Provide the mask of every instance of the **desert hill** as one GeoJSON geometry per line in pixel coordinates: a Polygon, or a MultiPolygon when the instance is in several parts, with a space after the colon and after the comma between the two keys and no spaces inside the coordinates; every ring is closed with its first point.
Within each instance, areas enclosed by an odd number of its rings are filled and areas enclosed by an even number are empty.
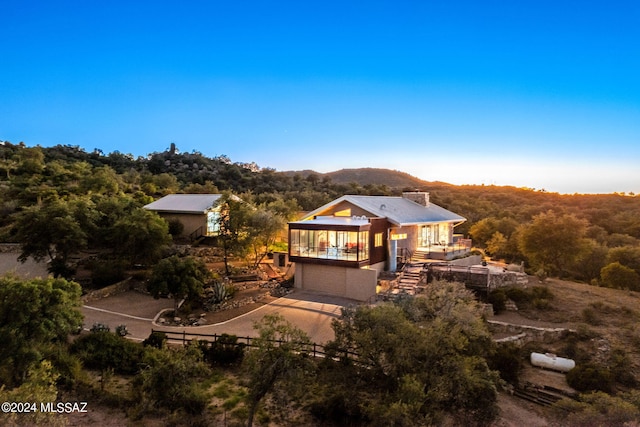
{"type": "Polygon", "coordinates": [[[321,173],[310,170],[294,171],[290,171],[284,172],[288,175],[293,175],[298,174],[306,177],[312,174],[318,175],[320,177],[329,177],[333,183],[340,184],[349,184],[354,182],[363,186],[368,185],[385,185],[391,189],[417,189],[422,190],[427,189],[435,184],[439,186],[446,185],[446,183],[425,181],[402,171],[379,168],[351,168],[325,173],[321,173]]]}

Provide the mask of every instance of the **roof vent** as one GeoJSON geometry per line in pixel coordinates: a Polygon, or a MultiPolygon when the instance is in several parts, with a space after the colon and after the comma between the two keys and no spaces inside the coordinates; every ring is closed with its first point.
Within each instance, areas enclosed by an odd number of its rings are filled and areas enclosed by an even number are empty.
{"type": "Polygon", "coordinates": [[[386,208],[386,204],[381,204],[380,206],[380,210],[385,210],[386,208]]]}

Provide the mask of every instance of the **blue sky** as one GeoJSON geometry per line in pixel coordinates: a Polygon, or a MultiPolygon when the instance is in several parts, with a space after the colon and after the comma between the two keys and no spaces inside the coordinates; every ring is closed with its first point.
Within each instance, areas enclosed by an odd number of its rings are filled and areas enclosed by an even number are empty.
{"type": "Polygon", "coordinates": [[[640,2],[630,1],[419,1],[357,2],[319,1],[173,2],[161,1],[16,1],[0,0],[3,34],[0,38],[0,140],[46,146],[65,144],[143,155],[167,149],[172,141],[183,151],[199,151],[208,156],[226,155],[236,162],[252,162],[279,170],[314,169],[321,172],[358,167],[380,167],[401,170],[429,181],[523,186],[565,193],[640,192],[640,2]]]}

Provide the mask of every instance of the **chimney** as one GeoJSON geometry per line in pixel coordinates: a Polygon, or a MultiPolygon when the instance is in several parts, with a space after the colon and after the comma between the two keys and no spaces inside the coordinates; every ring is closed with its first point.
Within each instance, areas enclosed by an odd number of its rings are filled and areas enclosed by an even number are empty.
{"type": "Polygon", "coordinates": [[[402,195],[403,198],[410,200],[414,202],[423,206],[428,207],[429,205],[429,193],[427,192],[403,192],[402,195]]]}

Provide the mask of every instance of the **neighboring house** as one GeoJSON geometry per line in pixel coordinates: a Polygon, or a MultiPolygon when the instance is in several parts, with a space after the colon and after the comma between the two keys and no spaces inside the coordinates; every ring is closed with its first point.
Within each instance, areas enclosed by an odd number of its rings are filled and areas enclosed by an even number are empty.
{"type": "Polygon", "coordinates": [[[182,223],[184,227],[180,237],[187,237],[193,240],[203,236],[216,236],[219,232],[219,224],[220,210],[219,201],[223,194],[172,194],[161,198],[151,203],[144,206],[145,209],[157,212],[160,216],[168,221],[176,220],[182,223]]]}
{"type": "Polygon", "coordinates": [[[409,258],[418,255],[423,258],[448,259],[468,253],[470,249],[470,241],[453,234],[454,227],[464,222],[465,218],[430,202],[428,192],[406,192],[402,197],[345,195],[307,214],[299,221],[289,223],[289,260],[295,263],[295,287],[325,292],[364,301],[375,294],[378,274],[384,270],[396,271],[398,258],[409,258]]]}

